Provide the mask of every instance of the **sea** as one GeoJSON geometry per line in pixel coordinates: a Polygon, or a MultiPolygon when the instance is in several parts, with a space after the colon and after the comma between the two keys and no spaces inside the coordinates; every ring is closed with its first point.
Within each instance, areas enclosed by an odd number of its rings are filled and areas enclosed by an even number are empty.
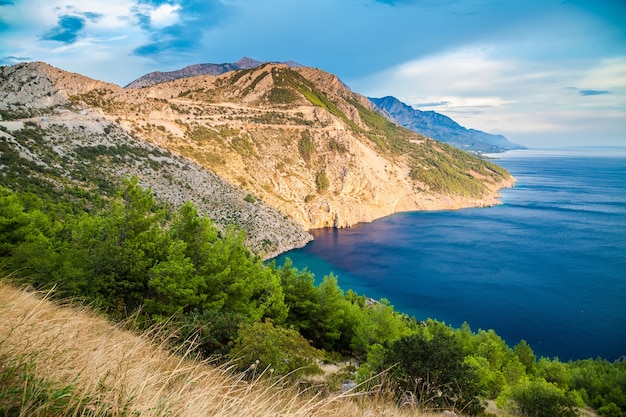
{"type": "Polygon", "coordinates": [[[301,249],[290,251],[275,259],[281,266],[287,256],[299,270],[306,268],[314,273],[318,282],[332,272],[344,291],[350,289],[368,297],[388,299],[396,310],[413,316],[418,320],[433,318],[457,328],[467,321],[473,331],[492,329],[512,347],[522,339],[527,341],[539,357],[557,358],[563,361],[600,357],[612,361],[626,354],[626,147],[602,150],[586,149],[564,150],[522,150],[493,155],[493,162],[507,169],[516,179],[515,187],[501,190],[501,204],[487,208],[399,213],[368,223],[358,224],[350,228],[313,230],[314,241],[301,249]]]}

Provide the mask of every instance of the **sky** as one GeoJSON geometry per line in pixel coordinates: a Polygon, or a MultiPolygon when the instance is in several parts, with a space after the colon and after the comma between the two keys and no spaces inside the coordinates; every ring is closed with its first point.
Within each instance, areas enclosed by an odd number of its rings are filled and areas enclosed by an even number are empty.
{"type": "Polygon", "coordinates": [[[537,148],[587,145],[626,146],[626,0],[132,0],[0,0],[0,66],[29,61],[43,61],[59,68],[123,86],[148,72],[176,70],[191,64],[234,62],[245,56],[261,61],[293,61],[334,73],[355,92],[371,97],[393,96],[419,110],[433,110],[446,115],[466,127],[504,135],[513,142],[537,148]]]}

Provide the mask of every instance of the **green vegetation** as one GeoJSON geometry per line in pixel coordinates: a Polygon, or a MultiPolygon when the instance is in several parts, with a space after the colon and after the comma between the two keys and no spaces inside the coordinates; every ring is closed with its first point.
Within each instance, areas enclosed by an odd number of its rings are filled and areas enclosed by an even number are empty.
{"type": "Polygon", "coordinates": [[[368,128],[357,130],[377,145],[384,152],[392,156],[406,155],[409,159],[411,168],[410,176],[431,191],[462,196],[480,198],[486,190],[484,180],[496,182],[509,176],[505,170],[496,165],[453,147],[444,143],[434,141],[409,131],[389,121],[381,115],[364,107],[357,100],[349,100],[350,104],[356,107],[362,120],[368,128]]]}
{"type": "Polygon", "coordinates": [[[347,152],[347,150],[346,146],[342,143],[333,138],[332,137],[329,141],[329,150],[336,152],[340,154],[343,154],[347,152]]]}
{"type": "Polygon", "coordinates": [[[115,101],[115,92],[107,88],[97,88],[83,94],[75,95],[69,97],[70,102],[74,105],[78,105],[84,103],[90,106],[101,108],[107,112],[111,113],[122,106],[122,104],[115,101]]]}
{"type": "MultiPolygon", "coordinates": [[[[155,205],[152,193],[137,186],[137,179],[129,179],[113,199],[85,211],[85,206],[41,200],[32,194],[14,192],[0,187],[0,268],[14,278],[40,288],[56,288],[56,295],[89,300],[114,320],[133,318],[141,328],[158,322],[172,327],[184,338],[193,339],[202,356],[220,355],[237,361],[242,370],[254,367],[269,374],[297,376],[317,372],[317,358],[341,355],[356,358],[362,364],[353,378],[363,383],[362,389],[375,386],[394,394],[400,403],[409,399],[422,409],[450,409],[473,415],[481,413],[484,399],[495,399],[501,408],[521,416],[572,416],[584,404],[594,407],[601,416],[626,416],[626,363],[612,363],[599,359],[563,363],[555,359],[537,358],[524,340],[512,349],[492,330],[474,332],[466,325],[457,330],[434,320],[421,322],[395,311],[386,300],[374,301],[350,291],[343,292],[332,275],[323,278],[318,285],[310,271],[294,269],[289,261],[282,266],[264,263],[244,246],[242,234],[235,230],[220,232],[209,219],[199,216],[196,208],[188,203],[173,211],[155,205]]],[[[45,392],[67,392],[69,385],[47,385],[48,381],[32,380],[35,385],[47,387],[45,392]]],[[[17,374],[6,367],[0,381],[15,380],[17,374]]]]}
{"type": "Polygon", "coordinates": [[[241,155],[248,156],[252,156],[257,155],[253,143],[249,139],[247,135],[240,135],[230,138],[230,144],[234,151],[241,155]]]}
{"type": "Polygon", "coordinates": [[[472,415],[479,413],[483,408],[479,400],[480,383],[478,376],[464,360],[463,347],[450,328],[436,323],[430,331],[403,337],[393,343],[385,357],[385,366],[391,368],[391,372],[397,384],[398,394],[411,393],[419,404],[441,409],[457,409],[472,415]]]}
{"type": "MultiPolygon", "coordinates": [[[[245,416],[268,417],[354,416],[365,415],[358,410],[389,408],[389,404],[371,400],[354,402],[351,397],[339,394],[317,395],[307,386],[303,386],[256,366],[241,373],[230,363],[218,365],[212,360],[198,358],[187,342],[177,347],[170,342],[179,339],[179,332],[158,327],[143,331],[129,331],[123,323],[112,323],[90,308],[63,301],[53,303],[48,294],[19,289],[14,285],[0,280],[0,395],[0,415],[8,417],[87,417],[142,416],[157,417],[190,416],[236,417],[245,416]]],[[[403,411],[395,406],[394,417],[415,417],[414,413],[403,411]]]]}
{"type": "MultiPolygon", "coordinates": [[[[501,409],[515,416],[573,416],[579,406],[591,406],[602,416],[626,417],[626,364],[597,359],[564,363],[556,359],[538,358],[524,340],[511,349],[493,330],[473,332],[467,324],[458,330],[434,320],[421,322],[399,313],[385,300],[372,300],[351,291],[342,291],[333,275],[316,278],[308,271],[264,262],[245,246],[243,233],[235,228],[221,231],[189,202],[176,209],[156,205],[151,191],[140,188],[135,178],[117,184],[101,167],[140,161],[157,171],[162,153],[128,145],[97,144],[72,148],[79,162],[54,150],[48,143],[53,126],[45,133],[36,124],[27,122],[25,128],[11,133],[18,145],[0,140],[0,165],[6,167],[0,176],[0,272],[39,289],[54,289],[57,296],[85,300],[99,309],[111,320],[129,322],[143,330],[157,324],[171,330],[178,341],[193,341],[194,352],[204,357],[232,363],[248,377],[304,378],[319,372],[318,361],[356,360],[358,365],[344,377],[358,381],[361,390],[376,388],[398,401],[425,410],[450,410],[479,416],[487,399],[495,400],[501,409]],[[37,159],[19,152],[20,148],[36,150],[37,159]]],[[[495,182],[508,175],[499,167],[451,147],[411,133],[350,99],[365,126],[357,126],[323,93],[294,70],[272,69],[275,85],[266,99],[275,104],[293,104],[301,96],[346,122],[357,134],[371,141],[386,157],[408,160],[417,185],[433,191],[475,197],[483,194],[485,180],[495,182]]],[[[75,385],[44,378],[32,372],[38,358],[25,357],[15,362],[0,354],[0,414],[16,415],[31,406],[41,415],[62,415],[61,409],[82,416],[86,404],[75,400],[75,385]],[[27,397],[28,405],[17,404],[27,397]]],[[[197,125],[188,131],[189,139],[204,147],[211,142],[225,145],[241,155],[256,156],[254,139],[228,126],[218,131],[197,125]]],[[[317,148],[310,131],[305,130],[284,140],[297,140],[298,152],[307,164],[314,162],[317,152],[346,153],[346,146],[334,138],[317,148]]],[[[308,124],[303,116],[272,111],[260,113],[254,121],[269,124],[308,124]]],[[[97,90],[80,98],[98,106],[114,106],[111,91],[97,90]]],[[[325,193],[331,186],[326,170],[318,168],[314,179],[318,193],[325,193]]],[[[212,148],[197,154],[198,160],[213,163],[227,163],[212,148]]],[[[57,143],[73,140],[68,131],[54,133],[57,143]]],[[[115,126],[105,128],[107,138],[116,136],[115,126]]],[[[135,128],[164,131],[164,127],[147,125],[135,128]]],[[[251,89],[269,73],[265,72],[251,82],[251,89]]],[[[316,197],[313,192],[303,199],[310,204],[316,197]]],[[[247,76],[251,71],[240,71],[231,78],[247,76]]],[[[253,204],[257,200],[249,194],[243,200],[253,204]]],[[[188,91],[189,95],[209,94],[202,91],[188,91]]]]}
{"type": "Polygon", "coordinates": [[[221,133],[203,126],[197,126],[194,130],[190,131],[189,135],[192,140],[201,144],[204,142],[216,141],[219,143],[223,143],[223,138],[221,133]]]}
{"type": "Polygon", "coordinates": [[[315,144],[312,139],[310,132],[305,130],[301,132],[301,137],[298,143],[298,150],[303,160],[310,164],[311,158],[315,150],[315,144]]]}
{"type": "Polygon", "coordinates": [[[317,191],[321,193],[325,192],[328,188],[330,184],[330,182],[327,175],[326,174],[325,170],[321,170],[316,173],[315,182],[317,191]]]}
{"type": "Polygon", "coordinates": [[[31,116],[31,113],[35,113],[31,110],[32,111],[25,110],[27,109],[21,110],[16,110],[13,108],[10,110],[0,110],[0,116],[1,120],[5,120],[7,121],[11,120],[15,120],[27,118],[31,116]]]}
{"type": "Polygon", "coordinates": [[[308,341],[293,329],[275,325],[270,321],[265,321],[242,325],[238,336],[229,355],[238,362],[242,371],[252,368],[260,372],[267,371],[271,374],[299,376],[306,374],[322,373],[317,363],[317,359],[321,357],[321,353],[311,346],[308,341]]]}
{"type": "Polygon", "coordinates": [[[270,103],[275,104],[291,104],[297,101],[297,96],[292,90],[285,88],[275,87],[270,90],[268,97],[270,103]]]}
{"type": "Polygon", "coordinates": [[[36,366],[35,359],[23,357],[12,358],[0,356],[0,413],[6,416],[19,416],[23,415],[46,416],[86,415],[86,400],[76,401],[74,392],[75,388],[73,384],[64,385],[38,377],[34,373],[36,366]]]}
{"type": "MultiPolygon", "coordinates": [[[[271,73],[275,86],[270,95],[270,101],[276,103],[291,103],[296,92],[300,94],[313,105],[323,108],[346,123],[357,134],[369,139],[385,154],[393,158],[407,158],[411,167],[410,176],[420,187],[433,192],[477,198],[482,197],[486,191],[485,181],[497,182],[507,177],[506,171],[496,165],[469,154],[451,146],[428,139],[391,122],[379,114],[365,107],[355,98],[346,98],[347,102],[356,109],[362,122],[365,126],[361,127],[343,113],[338,106],[312,83],[296,71],[286,68],[272,68],[271,73]]],[[[299,151],[305,161],[310,162],[314,148],[310,139],[303,136],[299,143],[299,151]]],[[[346,151],[346,147],[332,139],[329,143],[330,150],[342,153],[346,151]]],[[[278,123],[279,119],[267,119],[269,115],[264,115],[265,120],[258,120],[259,123],[278,123]]]]}
{"type": "MultiPolygon", "coordinates": [[[[150,150],[139,146],[133,146],[123,142],[109,145],[78,146],[71,143],[77,133],[59,126],[50,126],[45,130],[33,122],[25,122],[23,129],[11,131],[15,141],[0,140],[0,166],[4,167],[0,173],[0,186],[10,187],[17,191],[34,194],[46,201],[65,200],[77,201],[82,200],[84,205],[95,205],[104,196],[112,196],[119,185],[119,179],[109,174],[118,168],[132,163],[154,170],[162,169],[161,158],[172,154],[155,149],[150,150]]],[[[106,144],[124,134],[118,127],[107,125],[102,134],[92,134],[93,142],[97,143],[106,139],[106,144]]]]}
{"type": "Polygon", "coordinates": [[[419,149],[410,141],[415,139],[425,140],[426,138],[391,122],[381,115],[371,110],[366,108],[356,100],[348,100],[350,104],[356,108],[362,121],[367,127],[367,129],[357,128],[357,131],[364,135],[378,146],[380,150],[391,155],[400,155],[409,154],[419,149]]]}
{"type": "Polygon", "coordinates": [[[297,92],[313,105],[323,108],[342,120],[353,128],[358,129],[355,123],[350,119],[322,92],[310,81],[297,72],[289,68],[272,68],[272,76],[277,89],[286,90],[290,92],[297,92]]]}

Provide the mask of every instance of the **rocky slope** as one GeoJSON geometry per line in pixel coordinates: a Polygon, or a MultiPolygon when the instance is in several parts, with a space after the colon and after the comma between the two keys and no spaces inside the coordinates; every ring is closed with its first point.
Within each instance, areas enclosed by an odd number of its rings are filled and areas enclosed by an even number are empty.
{"type": "Polygon", "coordinates": [[[0,68],[0,114],[4,120],[0,120],[0,184],[15,189],[25,189],[34,182],[42,182],[62,193],[71,194],[83,189],[105,194],[126,177],[137,176],[142,186],[151,188],[158,200],[177,206],[187,201],[191,201],[222,228],[237,225],[246,231],[247,241],[252,249],[263,256],[270,257],[304,244],[312,239],[310,235],[279,212],[260,201],[250,199],[245,191],[232,185],[193,161],[137,138],[117,123],[111,121],[98,109],[72,106],[68,99],[69,95],[99,88],[121,90],[118,86],[90,80],[76,74],[67,73],[41,63],[0,68]]]}
{"type": "Polygon", "coordinates": [[[402,126],[413,131],[452,145],[464,150],[478,152],[501,152],[514,149],[523,149],[523,146],[511,142],[501,135],[495,135],[473,129],[467,129],[446,116],[433,111],[425,111],[417,110],[393,97],[387,96],[382,98],[369,98],[375,106],[376,110],[392,119],[402,126]]]}
{"type": "MultiPolygon", "coordinates": [[[[205,191],[213,188],[204,184],[204,180],[184,180],[180,171],[166,173],[161,167],[149,175],[135,162],[136,171],[165,200],[173,198],[158,190],[179,184],[185,198],[214,202],[204,206],[208,214],[219,219],[248,220],[249,234],[271,254],[303,244],[307,238],[289,225],[291,219],[304,229],[333,226],[344,227],[382,217],[399,211],[460,208],[497,204],[498,188],[512,185],[513,179],[502,169],[449,146],[401,128],[374,112],[368,99],[352,92],[335,76],[313,68],[292,68],[283,64],[266,64],[256,68],[225,73],[217,76],[205,75],[178,79],[139,89],[125,89],[65,72],[42,63],[32,63],[1,69],[0,114],[12,123],[29,121],[44,131],[43,137],[63,137],[65,133],[54,134],[49,126],[60,126],[76,135],[84,130],[97,135],[86,139],[91,147],[107,143],[112,131],[124,138],[126,145],[165,152],[181,166],[193,167],[194,174],[221,178],[220,187],[230,187],[227,191],[205,191]],[[247,203],[242,207],[223,210],[222,196],[232,192],[237,203],[247,203]],[[250,207],[264,207],[271,221],[249,211],[250,207]],[[239,213],[228,216],[221,214],[224,210],[239,213]]],[[[80,158],[78,154],[62,150],[56,144],[51,146],[60,158],[80,158]]],[[[96,159],[103,170],[112,159],[100,154],[96,159]]],[[[108,171],[121,173],[124,169],[118,166],[108,171]]]]}

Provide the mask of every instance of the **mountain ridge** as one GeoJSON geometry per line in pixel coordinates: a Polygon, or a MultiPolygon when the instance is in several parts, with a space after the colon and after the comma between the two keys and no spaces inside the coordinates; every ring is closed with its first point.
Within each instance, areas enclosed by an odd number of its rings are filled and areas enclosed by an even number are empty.
{"type": "MultiPolygon", "coordinates": [[[[226,63],[216,64],[212,63],[198,64],[192,64],[181,69],[165,72],[157,71],[146,74],[128,84],[123,88],[141,88],[160,83],[177,79],[201,75],[219,75],[230,71],[251,69],[259,67],[265,63],[248,57],[244,57],[233,63],[226,63]]],[[[302,67],[302,65],[293,61],[286,61],[285,64],[291,67],[302,67]]]]}
{"type": "Polygon", "coordinates": [[[525,147],[508,141],[503,135],[494,135],[478,130],[465,128],[449,117],[434,111],[424,111],[416,109],[391,96],[387,96],[380,98],[368,98],[376,107],[377,111],[404,127],[413,131],[452,145],[464,150],[483,153],[494,152],[502,152],[507,150],[524,149],[525,147]]]}
{"type": "MultiPolygon", "coordinates": [[[[503,169],[438,142],[395,125],[374,111],[368,99],[348,89],[336,75],[308,67],[293,68],[285,64],[264,64],[259,67],[220,74],[181,78],[138,89],[126,89],[58,69],[41,62],[2,68],[0,74],[0,112],[6,125],[23,123],[11,136],[18,137],[25,123],[46,143],[61,135],[52,131],[60,126],[75,136],[82,134],[97,162],[103,165],[121,155],[122,144],[118,144],[113,156],[110,149],[97,146],[108,140],[106,131],[115,131],[125,138],[124,146],[145,147],[171,153],[186,160],[178,166],[196,166],[211,173],[239,192],[236,201],[265,206],[273,213],[268,220],[256,219],[246,206],[219,210],[220,196],[214,193],[198,199],[216,199],[211,216],[247,224],[250,234],[264,232],[254,238],[267,254],[275,254],[304,244],[312,237],[299,231],[322,227],[348,227],[360,222],[367,222],[400,211],[480,207],[498,204],[498,189],[512,185],[514,180],[503,169]]],[[[172,171],[169,179],[159,178],[157,168],[150,176],[157,197],[179,205],[159,189],[175,187],[177,195],[192,196],[202,185],[177,178],[179,173],[172,171]]],[[[46,153],[57,153],[52,162],[67,158],[78,161],[79,154],[59,151],[59,144],[51,143],[46,153]]],[[[23,148],[38,146],[39,140],[19,143],[23,148]]],[[[151,150],[154,155],[143,162],[161,158],[151,150]]],[[[106,176],[123,169],[107,170],[106,176]]]]}

